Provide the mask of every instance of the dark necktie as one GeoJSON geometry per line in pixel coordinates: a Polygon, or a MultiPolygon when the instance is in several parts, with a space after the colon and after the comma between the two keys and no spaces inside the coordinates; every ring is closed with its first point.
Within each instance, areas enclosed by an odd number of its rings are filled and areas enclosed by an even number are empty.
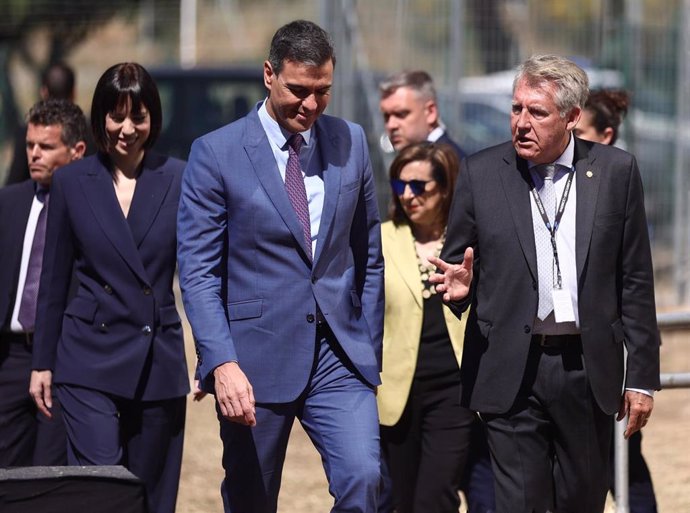
{"type": "Polygon", "coordinates": [[[286,167],[285,176],[285,184],[288,196],[302,227],[307,253],[312,260],[311,225],[308,204],[304,180],[300,163],[299,154],[304,140],[301,134],[293,134],[288,140],[288,151],[289,155],[286,167]]]}
{"type": "Polygon", "coordinates": [[[29,257],[25,282],[18,315],[18,319],[23,328],[26,332],[34,332],[38,291],[45,243],[47,212],[49,200],[48,190],[44,189],[39,189],[36,194],[37,199],[43,203],[43,207],[39,213],[29,257]]]}
{"type": "MultiPolygon", "coordinates": [[[[543,320],[553,311],[552,289],[554,284],[553,275],[554,259],[553,247],[551,243],[551,235],[545,225],[541,216],[534,216],[535,239],[537,251],[539,294],[538,319],[543,320]]],[[[556,202],[556,194],[553,179],[557,168],[554,164],[538,166],[537,171],[543,177],[544,182],[539,194],[552,227],[555,218],[556,202]]]]}

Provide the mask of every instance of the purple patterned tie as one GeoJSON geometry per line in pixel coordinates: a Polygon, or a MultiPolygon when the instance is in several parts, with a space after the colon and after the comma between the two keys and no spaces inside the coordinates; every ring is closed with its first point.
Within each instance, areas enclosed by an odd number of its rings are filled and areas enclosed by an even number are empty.
{"type": "Polygon", "coordinates": [[[312,257],[311,226],[308,204],[305,186],[300,163],[299,154],[304,140],[301,134],[293,134],[288,140],[288,151],[289,155],[286,167],[285,176],[285,184],[288,196],[302,227],[307,251],[311,261],[312,257]]]}
{"type": "Polygon", "coordinates": [[[18,315],[18,319],[22,326],[26,332],[34,332],[38,292],[45,242],[47,212],[49,201],[49,194],[47,189],[39,189],[36,194],[37,199],[43,203],[43,207],[39,213],[29,258],[25,282],[18,315]]]}

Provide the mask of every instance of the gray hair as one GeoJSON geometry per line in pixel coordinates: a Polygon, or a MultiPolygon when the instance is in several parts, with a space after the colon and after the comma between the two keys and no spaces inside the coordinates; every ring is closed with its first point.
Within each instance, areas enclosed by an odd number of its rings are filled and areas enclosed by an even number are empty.
{"type": "Polygon", "coordinates": [[[546,82],[554,84],[556,90],[554,100],[562,117],[575,107],[583,108],[586,103],[589,93],[589,82],[586,72],[571,60],[555,55],[533,55],[519,66],[513,84],[513,93],[519,82],[525,81],[532,86],[546,82]]]}
{"type": "Polygon", "coordinates": [[[407,87],[417,92],[423,100],[436,100],[436,91],[434,86],[432,77],[425,71],[421,70],[414,70],[410,71],[403,71],[390,76],[379,85],[379,90],[383,99],[393,94],[398,89],[402,87],[407,87]]]}

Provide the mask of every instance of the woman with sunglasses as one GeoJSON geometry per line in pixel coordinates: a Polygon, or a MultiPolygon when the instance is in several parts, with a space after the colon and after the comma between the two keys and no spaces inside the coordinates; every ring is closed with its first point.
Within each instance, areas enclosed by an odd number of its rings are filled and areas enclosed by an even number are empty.
{"type": "Polygon", "coordinates": [[[393,499],[397,513],[457,513],[460,503],[458,488],[467,462],[475,414],[460,405],[460,363],[466,321],[459,322],[442,302],[428,278],[436,270],[427,259],[439,254],[444,242],[447,220],[459,165],[457,154],[448,145],[426,142],[407,147],[400,152],[390,167],[390,179],[393,195],[389,212],[391,220],[382,225],[386,301],[384,327],[382,384],[377,393],[381,427],[382,451],[390,473],[393,499]]]}

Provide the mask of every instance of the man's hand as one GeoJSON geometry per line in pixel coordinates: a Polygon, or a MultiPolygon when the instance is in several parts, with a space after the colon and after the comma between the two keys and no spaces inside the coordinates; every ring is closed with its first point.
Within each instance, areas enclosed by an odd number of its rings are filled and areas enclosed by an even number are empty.
{"type": "Polygon", "coordinates": [[[52,407],[52,391],[51,387],[52,383],[52,371],[48,370],[34,370],[31,374],[29,391],[39,411],[45,416],[51,420],[53,414],[49,411],[52,407]]]}
{"type": "Polygon", "coordinates": [[[644,427],[647,423],[652,411],[654,401],[652,396],[639,392],[630,390],[626,390],[623,396],[620,409],[616,420],[621,421],[628,414],[628,422],[624,436],[627,439],[634,433],[644,427]]]}
{"type": "Polygon", "coordinates": [[[202,399],[206,397],[207,393],[207,392],[203,391],[200,386],[200,380],[195,378],[192,391],[193,401],[197,402],[202,400],[202,399]]]}
{"type": "Polygon", "coordinates": [[[237,362],[227,362],[216,367],[214,371],[216,399],[220,408],[221,413],[227,420],[241,424],[251,426],[256,425],[255,412],[255,401],[252,387],[247,378],[240,368],[237,362]]]}
{"type": "Polygon", "coordinates": [[[444,274],[431,274],[429,280],[436,285],[436,291],[443,294],[443,301],[446,302],[462,300],[468,295],[473,276],[473,249],[469,246],[465,251],[462,264],[450,264],[436,257],[430,257],[429,262],[436,266],[438,271],[444,274]]]}

